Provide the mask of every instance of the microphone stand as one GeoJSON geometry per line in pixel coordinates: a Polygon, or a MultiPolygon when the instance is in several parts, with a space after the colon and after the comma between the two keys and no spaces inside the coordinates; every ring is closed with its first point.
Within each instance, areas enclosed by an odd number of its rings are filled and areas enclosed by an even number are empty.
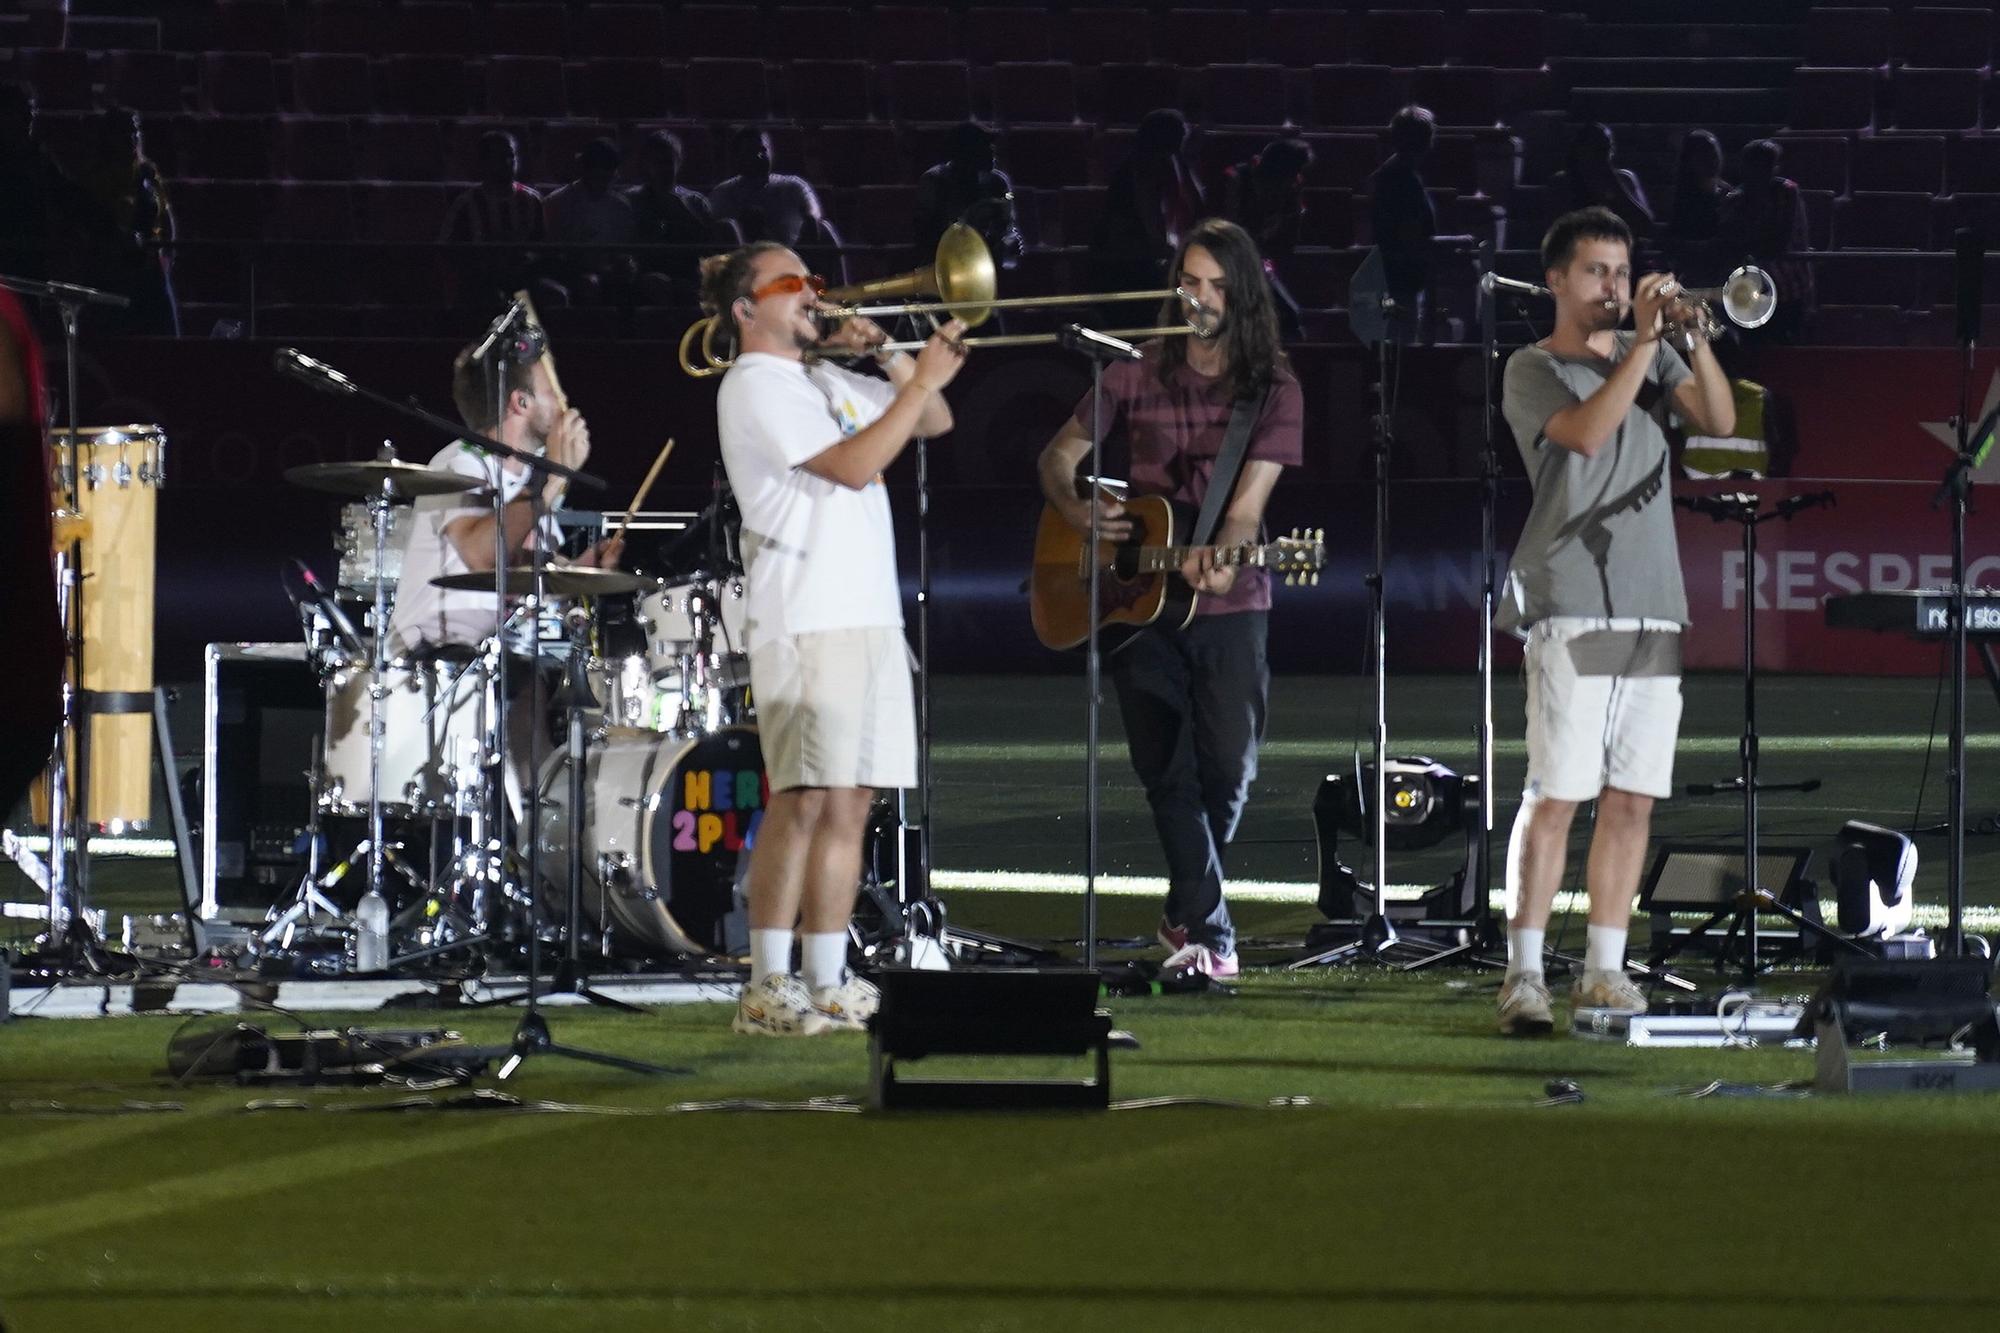
{"type": "MultiPolygon", "coordinates": [[[[89,728],[86,722],[95,700],[84,684],[85,650],[83,623],[82,539],[80,535],[61,552],[57,581],[58,617],[68,662],[62,687],[58,732],[48,774],[50,842],[46,931],[40,955],[51,972],[104,975],[110,971],[96,954],[102,945],[86,917],[89,874],[89,728]],[[74,797],[72,801],[72,757],[74,761],[74,797]]],[[[68,466],[60,469],[64,507],[80,514],[83,461],[79,406],[79,320],[84,305],[128,309],[129,298],[89,287],[0,275],[0,287],[56,306],[65,342],[68,466]]]]}

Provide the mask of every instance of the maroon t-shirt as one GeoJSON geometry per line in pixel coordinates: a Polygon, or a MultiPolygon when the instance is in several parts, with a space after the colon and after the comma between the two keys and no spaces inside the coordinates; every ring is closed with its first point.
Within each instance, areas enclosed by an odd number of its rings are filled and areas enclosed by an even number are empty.
{"type": "MultiPolygon", "coordinates": [[[[1159,343],[1148,343],[1144,360],[1112,363],[1103,373],[1103,428],[1107,439],[1122,426],[1130,451],[1129,478],[1134,494],[1161,495],[1199,509],[1206,495],[1232,412],[1228,378],[1203,376],[1182,364],[1163,386],[1158,371],[1159,343]]],[[[1303,394],[1294,375],[1280,369],[1254,426],[1244,458],[1292,467],[1302,463],[1303,394]]],[[[1228,594],[1198,598],[1197,615],[1270,609],[1270,575],[1265,569],[1243,569],[1228,594]]],[[[1086,391],[1073,417],[1083,434],[1091,431],[1092,397],[1086,391]]]]}

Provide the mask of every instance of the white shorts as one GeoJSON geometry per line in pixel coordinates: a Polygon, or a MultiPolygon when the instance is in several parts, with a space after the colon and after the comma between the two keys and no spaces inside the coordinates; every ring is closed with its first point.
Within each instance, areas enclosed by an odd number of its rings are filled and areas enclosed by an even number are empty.
{"type": "Polygon", "coordinates": [[[910,654],[900,628],[881,627],[819,631],[773,639],[750,652],[752,693],[769,785],[774,792],[804,787],[845,788],[905,788],[917,785],[917,751],[910,654]]]}
{"type": "Polygon", "coordinates": [[[1671,796],[1674,752],[1682,708],[1680,672],[1681,638],[1678,627],[1665,623],[1554,616],[1536,623],[1529,632],[1525,656],[1528,770],[1524,794],[1570,801],[1594,800],[1606,786],[1659,799],[1671,796]]]}

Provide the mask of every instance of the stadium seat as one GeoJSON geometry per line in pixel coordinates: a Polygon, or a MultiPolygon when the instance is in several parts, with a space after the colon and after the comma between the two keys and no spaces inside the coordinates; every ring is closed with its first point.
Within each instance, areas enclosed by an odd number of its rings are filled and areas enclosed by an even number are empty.
{"type": "Polygon", "coordinates": [[[306,49],[374,55],[391,54],[399,49],[398,34],[387,19],[384,6],[372,0],[311,0],[304,14],[306,49]]]}
{"type": "Polygon", "coordinates": [[[1889,63],[1892,46],[1893,24],[1891,11],[1883,7],[1830,7],[1810,9],[1802,26],[1805,45],[1803,63],[1814,66],[1883,68],[1889,63]]]}
{"type": "Polygon", "coordinates": [[[367,56],[351,53],[301,53],[294,56],[292,62],[293,105],[300,111],[318,115],[366,115],[374,109],[371,67],[367,56]]]}
{"type": "Polygon", "coordinates": [[[1915,256],[1865,253],[1826,254],[1814,262],[1817,299],[1828,304],[1910,307],[1920,299],[1919,261],[1915,256]]]}
{"type": "Polygon", "coordinates": [[[266,217],[267,234],[271,239],[297,241],[351,241],[356,235],[354,210],[350,184],[346,182],[309,182],[287,181],[271,185],[266,217]]]}
{"type": "Polygon", "coordinates": [[[447,165],[442,128],[436,119],[371,117],[355,126],[357,156],[362,178],[375,180],[432,182],[469,178],[473,173],[473,161],[447,165]]]}
{"type": "Polygon", "coordinates": [[[906,161],[895,127],[883,123],[824,124],[812,135],[813,159],[819,164],[815,178],[837,188],[908,181],[932,163],[912,164],[906,161]]]}
{"type": "Polygon", "coordinates": [[[1068,11],[1059,25],[1056,55],[1065,55],[1081,68],[1112,63],[1146,64],[1154,58],[1153,15],[1147,9],[1127,7],[1115,8],[1081,7],[1068,11]]]}
{"type": "Polygon", "coordinates": [[[1308,184],[1320,187],[1351,188],[1381,164],[1387,151],[1379,135],[1372,133],[1307,133],[1302,136],[1313,150],[1314,160],[1308,171],[1308,184]]]}
{"type": "MultiPolygon", "coordinates": [[[[830,6],[780,6],[775,12],[775,31],[785,34],[786,47],[800,58],[819,60],[851,60],[863,58],[866,52],[866,22],[858,18],[854,10],[830,6]]],[[[754,55],[776,55],[772,52],[750,51],[754,55]]]]}
{"type": "Polygon", "coordinates": [[[1922,250],[1929,246],[1933,195],[1916,192],[1857,192],[1835,202],[1833,221],[1833,249],[1891,249],[1922,250]]]}
{"type": "Polygon", "coordinates": [[[1155,108],[1180,106],[1183,100],[1182,74],[1177,66],[1162,63],[1132,64],[1103,64],[1097,71],[1097,113],[1104,122],[1119,125],[1133,125],[1147,112],[1155,108]]]}
{"type": "Polygon", "coordinates": [[[1305,190],[1305,212],[1301,222],[1300,244],[1343,249],[1353,244],[1355,228],[1353,212],[1353,190],[1315,187],[1305,190]]]}
{"type": "Polygon", "coordinates": [[[16,52],[16,72],[34,89],[38,105],[49,111],[87,111],[96,107],[90,53],[82,50],[63,48],[28,48],[16,52]]]}
{"type": "Polygon", "coordinates": [[[508,117],[560,118],[569,111],[563,62],[555,56],[496,56],[486,61],[486,109],[493,114],[508,117]]]}
{"type": "Polygon", "coordinates": [[[561,4],[544,0],[534,3],[504,3],[493,5],[483,19],[482,41],[493,54],[534,55],[565,54],[568,49],[565,7],[561,4]]]}
{"type": "Polygon", "coordinates": [[[889,97],[894,116],[900,120],[960,122],[971,115],[971,91],[968,67],[963,61],[895,61],[889,68],[889,97]]]}
{"type": "Polygon", "coordinates": [[[1089,179],[1092,131],[1086,126],[1016,126],[1005,130],[999,148],[999,163],[1016,185],[1040,189],[1056,189],[1085,182],[1089,179]]]}
{"type": "Polygon", "coordinates": [[[1918,67],[1990,70],[1994,22],[1991,5],[1980,7],[1945,8],[1913,7],[1904,13],[1901,26],[1900,55],[1905,64],[1918,67]]]}
{"type": "Polygon", "coordinates": [[[1847,137],[1830,135],[1783,136],[1776,140],[1782,148],[1781,173],[1805,188],[1829,190],[1838,195],[1848,191],[1850,148],[1847,137]]]}
{"type": "Polygon", "coordinates": [[[264,116],[199,115],[176,119],[178,147],[177,168],[185,176],[237,181],[264,180],[273,177],[273,118],[264,116]]]}
{"type": "Polygon", "coordinates": [[[1186,67],[1197,67],[1212,63],[1246,63],[1250,60],[1251,31],[1256,25],[1239,10],[1212,8],[1171,8],[1162,13],[1153,44],[1156,57],[1186,67]]]}
{"type": "Polygon", "coordinates": [[[276,124],[276,174],[282,179],[301,181],[346,181],[356,179],[357,160],[350,126],[347,118],[336,116],[288,115],[279,117],[276,124]]]}
{"type": "Polygon", "coordinates": [[[265,186],[249,181],[221,181],[184,178],[168,183],[175,212],[179,237],[192,240],[253,240],[262,238],[264,227],[265,186]]]}
{"type": "MultiPolygon", "coordinates": [[[[1948,141],[1946,187],[1948,192],[1983,191],[1992,188],[2000,179],[2000,134],[1988,133],[1983,135],[1962,135],[1948,141]]],[[[1995,236],[1996,245],[2000,245],[2000,236],[1995,236]]]]}
{"type": "Polygon", "coordinates": [[[1252,25],[1252,56],[1255,61],[1273,63],[1300,69],[1323,63],[1330,64],[1342,62],[1348,57],[1347,15],[1330,6],[1318,9],[1275,9],[1268,12],[1262,22],[1252,25]]]}
{"type": "Polygon", "coordinates": [[[757,54],[754,42],[758,29],[757,12],[748,6],[688,6],[681,10],[671,43],[663,5],[591,3],[572,9],[570,55],[587,58],[613,56],[653,58],[685,55],[738,54],[737,47],[749,46],[742,54],[757,54]]]}
{"type": "Polygon", "coordinates": [[[1893,136],[1861,136],[1854,142],[1850,170],[1851,188],[1856,191],[1919,191],[1935,194],[1944,189],[1946,140],[1938,136],[1897,135],[1893,136]]]}
{"type": "Polygon", "coordinates": [[[1872,128],[1874,124],[1874,92],[1877,81],[1876,71],[1859,68],[1822,68],[1801,66],[1793,73],[1786,127],[1795,130],[1859,130],[1872,128]]]}
{"type": "Polygon", "coordinates": [[[1500,116],[1495,73],[1491,67],[1473,66],[1426,66],[1413,70],[1411,98],[1432,111],[1439,126],[1484,127],[1498,123],[1500,116]]]}
{"type": "Polygon", "coordinates": [[[858,186],[849,192],[838,215],[844,241],[880,246],[906,246],[911,243],[916,194],[915,186],[900,184],[858,186]]]}
{"type": "Polygon", "coordinates": [[[116,50],[103,56],[102,70],[107,98],[112,102],[141,112],[174,113],[185,110],[187,105],[184,87],[188,83],[185,57],[172,51],[116,50]]]}
{"type": "Polygon", "coordinates": [[[878,62],[913,61],[939,61],[954,57],[959,50],[951,14],[943,5],[925,6],[878,5],[861,20],[866,29],[865,37],[869,54],[878,62]]]}
{"type": "Polygon", "coordinates": [[[687,92],[690,114],[698,118],[731,121],[760,121],[772,118],[772,108],[765,64],[761,60],[717,57],[691,59],[687,65],[687,92]]]}
{"type": "Polygon", "coordinates": [[[381,58],[374,67],[377,109],[394,115],[463,116],[470,112],[469,80],[479,75],[478,63],[451,56],[419,55],[394,55],[381,58]]]}
{"type": "Polygon", "coordinates": [[[1368,62],[1405,68],[1446,63],[1458,54],[1443,10],[1396,9],[1367,11],[1363,18],[1359,45],[1368,62]]]}
{"type": "Polygon", "coordinates": [[[792,61],[783,80],[787,92],[791,118],[802,122],[865,121],[872,117],[873,68],[867,61],[855,59],[802,59],[792,61]]]}
{"type": "Polygon", "coordinates": [[[669,69],[656,59],[603,57],[568,65],[569,104],[574,112],[595,117],[624,120],[657,119],[683,109],[680,77],[670,77],[669,69]]]}
{"type": "Polygon", "coordinates": [[[208,38],[212,49],[235,52],[270,52],[289,48],[293,41],[287,0],[217,0],[215,22],[208,38]]]}
{"type": "Polygon", "coordinates": [[[1322,125],[1379,128],[1387,125],[1394,113],[1409,101],[1409,84],[1406,72],[1381,65],[1315,65],[1310,73],[1311,102],[1316,120],[1322,125]]]}
{"type": "Polygon", "coordinates": [[[1194,80],[1205,123],[1268,126],[1281,126],[1289,121],[1284,66],[1272,64],[1210,64],[1196,73],[1194,80]]]}
{"type": "Polygon", "coordinates": [[[1469,9],[1462,20],[1462,51],[1467,59],[1503,70],[1538,70],[1546,64],[1548,46],[1546,13],[1541,10],[1515,9],[1469,9]]]}
{"type": "Polygon", "coordinates": [[[965,56],[976,65],[989,65],[1001,62],[1037,62],[1050,60],[1055,54],[1055,33],[1060,25],[1044,8],[973,8],[966,11],[962,25],[962,49],[965,56]]]}
{"type": "Polygon", "coordinates": [[[991,99],[994,118],[1001,123],[1069,123],[1076,120],[1079,111],[1074,67],[1068,61],[1035,61],[1031,62],[998,62],[991,66],[991,99]]]}
{"type": "Polygon", "coordinates": [[[1985,75],[1979,70],[1963,68],[1921,68],[1906,66],[1894,71],[1891,94],[1894,105],[1894,125],[1901,130],[1963,130],[1977,128],[1981,120],[1981,102],[1985,75]]]}
{"type": "MultiPolygon", "coordinates": [[[[492,46],[487,30],[490,12],[476,20],[469,0],[405,0],[396,13],[395,27],[397,48],[415,54],[460,55],[491,52],[492,46]]],[[[552,49],[539,54],[560,55],[560,49],[552,49]]]]}

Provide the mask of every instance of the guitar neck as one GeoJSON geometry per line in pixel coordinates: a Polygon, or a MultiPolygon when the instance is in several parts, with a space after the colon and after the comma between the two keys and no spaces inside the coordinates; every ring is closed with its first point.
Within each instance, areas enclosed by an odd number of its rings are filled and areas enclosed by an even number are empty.
{"type": "Polygon", "coordinates": [[[1140,548],[1136,555],[1137,572],[1151,573],[1177,571],[1191,558],[1200,554],[1212,554],[1217,566],[1263,565],[1267,559],[1268,548],[1255,542],[1231,546],[1151,546],[1140,548]]]}

